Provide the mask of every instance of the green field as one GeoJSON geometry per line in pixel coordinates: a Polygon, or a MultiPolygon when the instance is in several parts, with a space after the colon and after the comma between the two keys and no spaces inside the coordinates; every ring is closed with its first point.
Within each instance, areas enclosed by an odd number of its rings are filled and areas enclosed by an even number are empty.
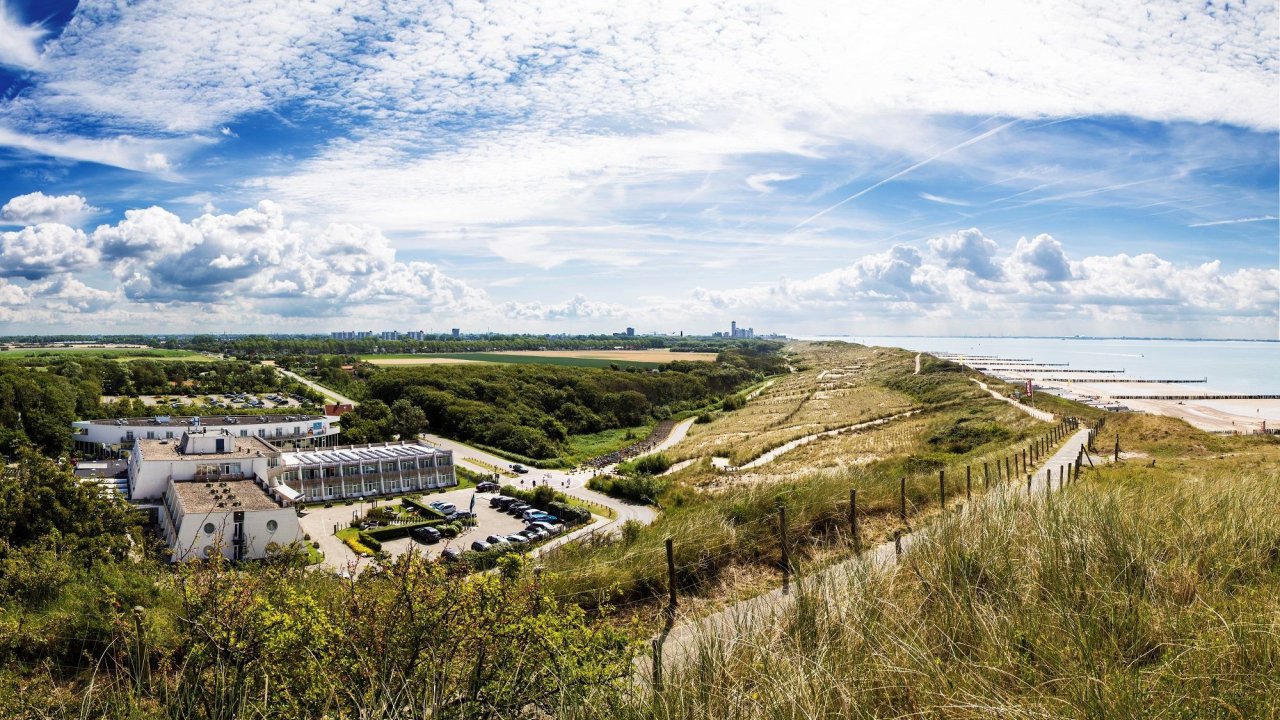
{"type": "Polygon", "coordinates": [[[108,360],[121,360],[144,359],[160,360],[177,359],[181,360],[190,359],[212,360],[216,358],[192,351],[149,348],[20,348],[22,349],[0,350],[0,359],[12,358],[16,359],[51,358],[70,355],[108,360]]]}
{"type": "Polygon", "coordinates": [[[520,364],[542,364],[579,367],[606,368],[615,365],[622,367],[655,368],[661,367],[664,363],[645,361],[617,360],[593,358],[581,358],[540,356],[477,352],[469,353],[396,354],[360,355],[359,360],[430,359],[451,359],[478,362],[520,364]]]}

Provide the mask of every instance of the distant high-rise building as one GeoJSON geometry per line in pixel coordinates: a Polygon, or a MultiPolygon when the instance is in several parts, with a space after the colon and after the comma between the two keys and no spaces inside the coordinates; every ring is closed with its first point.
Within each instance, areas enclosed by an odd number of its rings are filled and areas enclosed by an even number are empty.
{"type": "Polygon", "coordinates": [[[738,338],[738,333],[737,326],[736,321],[731,321],[731,329],[729,337],[734,338],[738,338]]]}
{"type": "Polygon", "coordinates": [[[628,337],[634,337],[635,333],[635,331],[633,327],[627,327],[625,332],[628,337]]]}
{"type": "Polygon", "coordinates": [[[456,339],[460,337],[460,329],[458,328],[452,328],[451,333],[452,337],[456,339]]]}

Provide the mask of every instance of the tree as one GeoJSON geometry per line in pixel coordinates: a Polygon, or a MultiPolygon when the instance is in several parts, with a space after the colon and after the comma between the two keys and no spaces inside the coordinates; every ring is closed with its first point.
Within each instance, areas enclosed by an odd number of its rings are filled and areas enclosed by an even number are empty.
{"type": "Polygon", "coordinates": [[[392,428],[401,440],[414,440],[429,426],[425,412],[406,398],[401,398],[393,403],[390,409],[392,417],[392,428]]]}

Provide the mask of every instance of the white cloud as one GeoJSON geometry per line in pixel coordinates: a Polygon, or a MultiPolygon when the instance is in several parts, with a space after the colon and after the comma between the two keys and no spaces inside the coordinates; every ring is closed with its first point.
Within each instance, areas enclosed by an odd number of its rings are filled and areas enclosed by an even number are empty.
{"type": "Polygon", "coordinates": [[[4,1],[0,0],[0,65],[8,65],[26,69],[36,68],[40,61],[41,40],[49,33],[38,24],[25,24],[4,1]]]}
{"type": "Polygon", "coordinates": [[[747,177],[745,181],[746,185],[753,190],[762,193],[769,193],[774,189],[773,184],[780,183],[795,179],[800,176],[796,174],[787,174],[775,172],[762,173],[754,174],[747,177]]]}
{"type": "Polygon", "coordinates": [[[499,310],[508,318],[523,320],[555,321],[612,318],[621,316],[624,312],[624,308],[618,305],[590,301],[581,294],[577,294],[569,301],[558,304],[544,304],[540,302],[510,302],[502,305],[499,310]]]}
{"type": "Polygon", "coordinates": [[[970,229],[928,240],[928,247],[944,261],[947,268],[965,269],[981,280],[998,280],[1003,272],[993,261],[998,248],[996,242],[986,237],[976,228],[970,229]]]}
{"type": "Polygon", "coordinates": [[[60,223],[66,225],[77,225],[99,210],[90,205],[82,195],[50,196],[38,191],[12,198],[0,208],[0,221],[20,225],[30,225],[40,223],[60,223]]]}
{"type": "Polygon", "coordinates": [[[12,307],[26,305],[30,299],[27,293],[23,288],[0,277],[0,307],[12,307]]]}
{"type": "Polygon", "coordinates": [[[151,173],[163,179],[176,179],[168,164],[166,152],[183,154],[207,141],[197,138],[148,139],[124,135],[101,139],[47,132],[37,134],[25,133],[0,125],[0,146],[13,147],[43,155],[106,165],[134,171],[151,173]]]}
{"type": "Polygon", "coordinates": [[[42,223],[16,231],[0,233],[0,277],[19,277],[31,280],[42,279],[50,275],[94,265],[98,259],[98,251],[87,243],[85,233],[77,229],[57,223],[42,223]]]}
{"type": "Polygon", "coordinates": [[[117,302],[119,298],[116,294],[91,287],[71,275],[65,274],[30,285],[28,290],[34,296],[44,301],[44,308],[65,313],[91,313],[105,310],[117,302]]]}
{"type": "Polygon", "coordinates": [[[1180,266],[1153,254],[1092,256],[1069,262],[1061,243],[1048,235],[1019,239],[1012,254],[1003,261],[1004,272],[973,283],[973,279],[998,267],[994,242],[975,229],[928,241],[936,260],[904,245],[862,257],[847,266],[803,280],[782,280],[772,284],[724,290],[695,289],[689,301],[667,303],[663,312],[711,316],[729,309],[776,323],[794,325],[812,318],[842,318],[860,333],[869,333],[866,323],[882,334],[918,327],[957,332],[1010,332],[1011,328],[1043,327],[1050,321],[1057,332],[1082,332],[1103,328],[1115,332],[1154,327],[1169,329],[1193,324],[1205,336],[1220,336],[1225,331],[1266,336],[1274,331],[1280,299],[1280,269],[1244,268],[1224,273],[1220,261],[1180,266]]]}
{"type": "Polygon", "coordinates": [[[1189,224],[1188,227],[1203,227],[1268,221],[1276,221],[1278,216],[1270,215],[1265,216],[1251,217],[1213,221],[1189,224]]]}
{"type": "Polygon", "coordinates": [[[971,203],[924,192],[919,193],[920,198],[936,203],[955,206],[970,206],[971,203]]]}
{"type": "Polygon", "coordinates": [[[1030,240],[1019,238],[1013,254],[1005,263],[1005,269],[1012,277],[1019,277],[1031,282],[1060,282],[1072,279],[1072,269],[1060,242],[1048,234],[1041,234],[1030,240]]]}

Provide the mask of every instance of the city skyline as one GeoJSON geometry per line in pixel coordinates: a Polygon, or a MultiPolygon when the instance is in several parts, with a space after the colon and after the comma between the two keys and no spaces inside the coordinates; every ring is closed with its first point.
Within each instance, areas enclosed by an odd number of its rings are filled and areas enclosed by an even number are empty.
{"type": "Polygon", "coordinates": [[[357,327],[613,333],[623,328],[722,331],[731,317],[786,334],[899,334],[1114,335],[1277,339],[1280,316],[1278,44],[1276,6],[1187,3],[856,6],[714,2],[597,11],[553,3],[347,8],[335,1],[291,9],[255,3],[109,5],[0,2],[0,334],[238,331],[329,333],[357,327]]]}

